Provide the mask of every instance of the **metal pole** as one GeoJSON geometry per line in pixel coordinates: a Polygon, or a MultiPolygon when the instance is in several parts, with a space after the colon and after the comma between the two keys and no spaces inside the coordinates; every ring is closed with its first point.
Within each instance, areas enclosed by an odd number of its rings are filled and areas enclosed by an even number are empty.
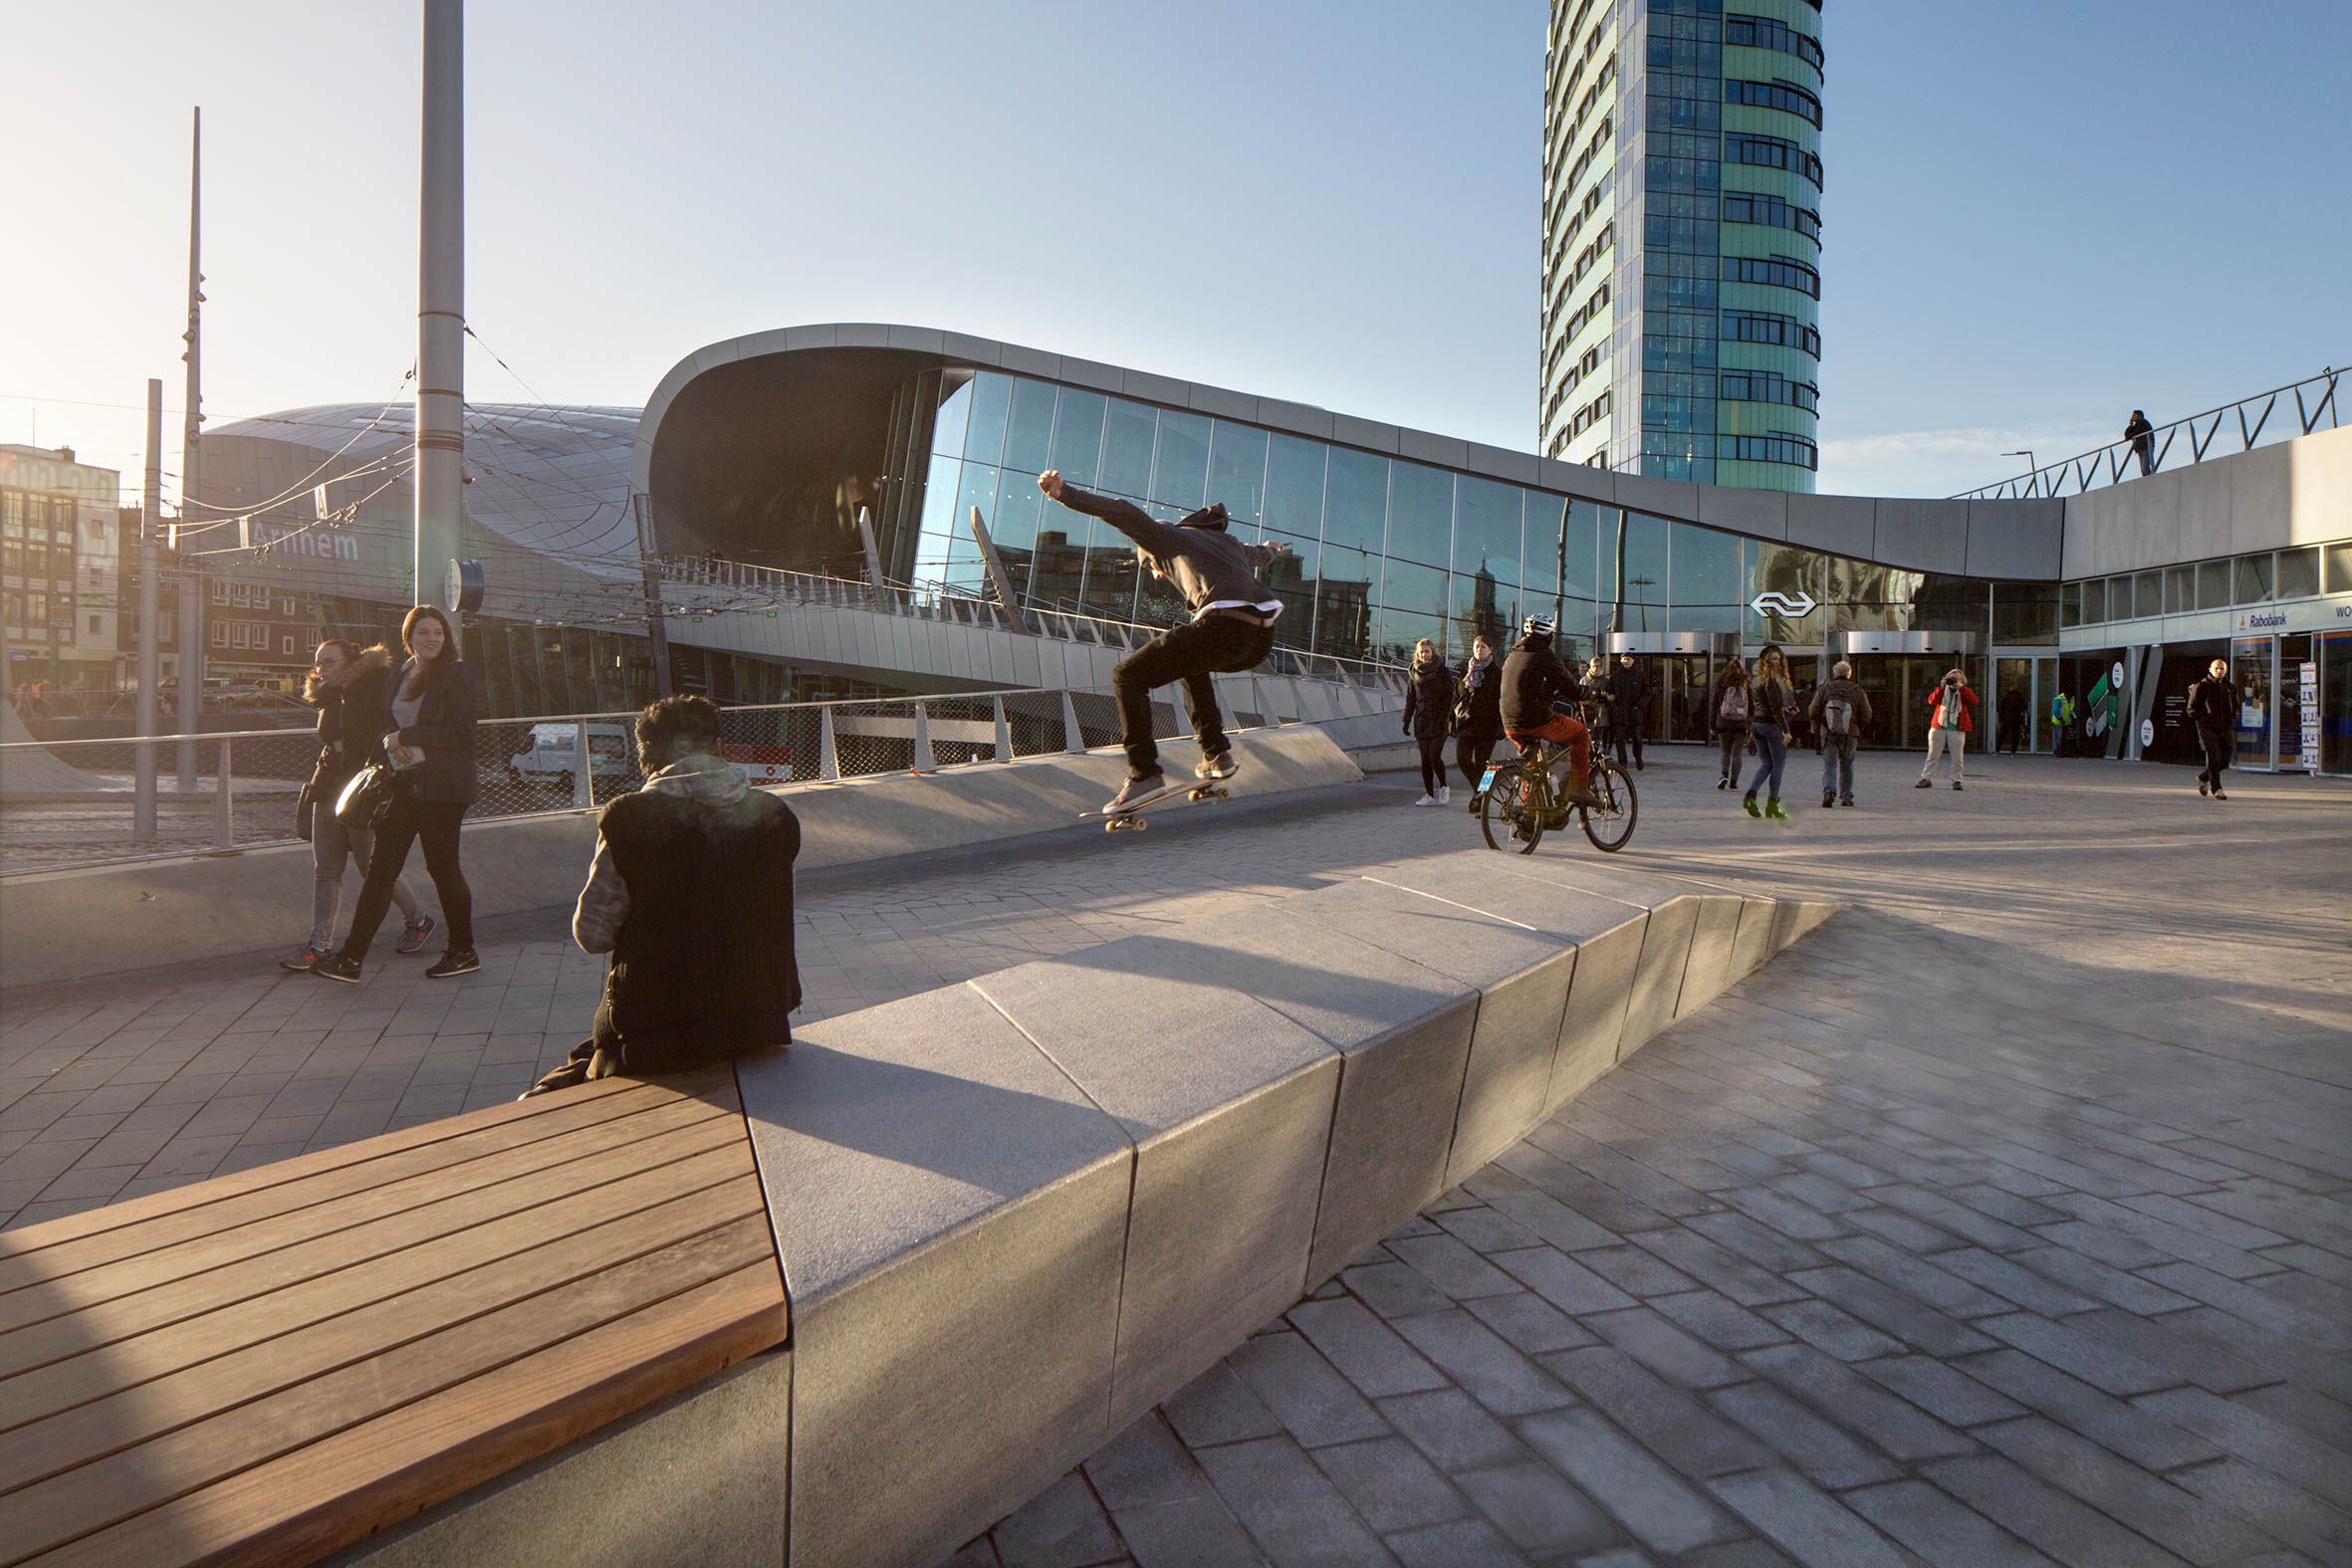
{"type": "Polygon", "coordinates": [[[657,563],[650,550],[645,495],[637,494],[632,497],[640,557],[641,577],[645,596],[646,622],[658,698],[669,698],[674,691],[657,563]]]}
{"type": "Polygon", "coordinates": [[[437,598],[451,561],[459,556],[462,509],[463,403],[463,0],[423,0],[418,379],[415,404],[413,599],[418,603],[437,598]]]}
{"type": "Polygon", "coordinates": [[[1010,764],[1014,759],[1008,718],[1003,697],[994,698],[994,746],[997,762],[1010,764]]]}
{"type": "Polygon", "coordinates": [[[156,828],[156,757],[152,739],[156,734],[160,661],[159,614],[159,552],[161,465],[161,380],[151,377],[147,382],[146,427],[146,464],[143,489],[138,563],[136,735],[149,743],[134,749],[134,838],[142,843],[153,840],[156,828]]]}
{"type": "Polygon", "coordinates": [[[234,849],[232,787],[232,743],[225,738],[218,743],[215,811],[215,847],[223,853],[234,849]]]}
{"type": "MultiPolygon", "coordinates": [[[[192,124],[186,350],[186,381],[180,512],[183,528],[198,520],[197,504],[201,496],[201,374],[200,308],[202,303],[200,263],[200,109],[194,110],[192,124]]],[[[184,540],[178,555],[178,729],[184,737],[200,732],[204,658],[202,584],[195,554],[184,540]]],[[[194,790],[196,774],[196,746],[192,739],[180,742],[177,758],[177,787],[184,793],[194,790]]]]}
{"type": "Polygon", "coordinates": [[[573,723],[574,778],[574,805],[586,808],[593,804],[591,759],[588,736],[587,720],[581,719],[573,723]]]}

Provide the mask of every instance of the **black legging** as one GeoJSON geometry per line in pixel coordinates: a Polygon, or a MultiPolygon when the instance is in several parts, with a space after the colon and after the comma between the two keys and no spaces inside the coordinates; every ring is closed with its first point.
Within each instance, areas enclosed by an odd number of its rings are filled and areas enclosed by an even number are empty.
{"type": "Polygon", "coordinates": [[[1718,732],[1721,750],[1721,777],[1736,783],[1740,777],[1741,760],[1749,735],[1747,726],[1723,728],[1718,732]]]}
{"type": "Polygon", "coordinates": [[[1457,766],[1466,781],[1466,786],[1474,790],[1480,787],[1485,772],[1500,738],[1499,732],[1464,731],[1457,738],[1457,766]]]}
{"type": "Polygon", "coordinates": [[[1433,796],[1445,785],[1446,778],[1444,756],[1447,737],[1442,733],[1417,738],[1422,780],[1426,793],[1433,796]]]}
{"type": "Polygon", "coordinates": [[[376,828],[368,867],[342,954],[362,962],[391,902],[391,889],[398,879],[412,843],[421,839],[425,863],[439,901],[447,932],[447,948],[453,952],[471,952],[473,945],[470,890],[461,871],[458,849],[460,822],[468,806],[465,802],[417,801],[404,796],[395,801],[376,828]]]}

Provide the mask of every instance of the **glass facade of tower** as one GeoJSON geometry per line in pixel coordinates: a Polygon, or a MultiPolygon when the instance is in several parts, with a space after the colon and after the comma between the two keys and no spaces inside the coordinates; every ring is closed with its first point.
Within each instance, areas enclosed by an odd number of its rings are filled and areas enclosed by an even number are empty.
{"type": "Polygon", "coordinates": [[[1553,0],[1545,125],[1540,449],[1546,456],[1667,478],[1742,487],[1811,491],[1816,463],[1819,339],[1822,58],[1818,0],[1553,0]]]}

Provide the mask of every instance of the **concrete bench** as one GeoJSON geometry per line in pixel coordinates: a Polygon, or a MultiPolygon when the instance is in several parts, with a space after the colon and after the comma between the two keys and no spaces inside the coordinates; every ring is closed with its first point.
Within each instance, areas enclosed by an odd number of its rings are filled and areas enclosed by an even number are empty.
{"type": "Polygon", "coordinates": [[[652,1085],[623,1079],[480,1112],[0,1235],[0,1562],[54,1564],[308,1563],[784,1342],[789,1324],[766,1209],[730,1070],[652,1085]]]}

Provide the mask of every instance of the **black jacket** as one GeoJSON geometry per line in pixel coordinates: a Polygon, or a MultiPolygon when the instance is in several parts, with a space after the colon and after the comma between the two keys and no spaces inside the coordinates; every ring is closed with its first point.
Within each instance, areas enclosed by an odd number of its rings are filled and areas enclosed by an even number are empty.
{"type": "Polygon", "coordinates": [[[1751,726],[1764,725],[1785,726],[1790,718],[1789,711],[1793,701],[1791,688],[1785,683],[1767,681],[1752,676],[1749,689],[1751,726]]]}
{"type": "Polygon", "coordinates": [[[1428,664],[1411,666],[1403,718],[1406,731],[1417,739],[1444,739],[1450,732],[1451,710],[1455,679],[1450,667],[1441,659],[1432,659],[1428,664]]]}
{"type": "Polygon", "coordinates": [[[1542,728],[1552,719],[1554,701],[1573,703],[1581,699],[1582,688],[1574,672],[1560,659],[1550,640],[1524,636],[1517,642],[1504,662],[1500,709],[1505,731],[1530,731],[1542,728]]]}
{"type": "Polygon", "coordinates": [[[599,816],[599,855],[609,855],[626,889],[627,907],[611,950],[606,989],[592,1027],[595,1044],[616,1051],[632,1074],[678,1071],[790,1040],[789,1015],[801,999],[794,942],[794,863],[803,837],[797,817],[779,796],[745,786],[741,774],[705,756],[657,773],[646,788],[615,798],[599,816]]]}
{"type": "Polygon", "coordinates": [[[2126,423],[2124,434],[2126,440],[2135,442],[2153,435],[2153,427],[2145,418],[2136,415],[2126,423]]]}
{"type": "Polygon", "coordinates": [[[479,677],[473,667],[456,658],[445,658],[423,693],[415,724],[401,729],[391,709],[417,661],[412,658],[386,681],[378,737],[398,729],[401,744],[422,748],[425,763],[408,774],[411,790],[416,799],[439,802],[471,802],[478,796],[475,739],[480,703],[479,677]]]}
{"type": "Polygon", "coordinates": [[[2193,726],[2201,730],[2234,731],[2240,702],[2235,684],[2226,677],[2218,680],[2208,674],[2190,688],[2188,711],[2193,726]]]}
{"type": "Polygon", "coordinates": [[[1226,533],[1226,514],[1222,504],[1211,505],[1173,525],[1157,521],[1131,502],[1065,485],[1058,504],[1080,513],[1100,519],[1138,545],[1151,564],[1179,591],[1196,618],[1214,604],[1241,606],[1255,618],[1261,615],[1269,625],[1280,611],[1280,599],[1255,573],[1278,554],[1271,545],[1248,545],[1226,533]]]}
{"type": "Polygon", "coordinates": [[[1643,667],[1637,662],[1629,668],[1621,664],[1610,664],[1608,701],[1612,722],[1620,728],[1629,728],[1646,718],[1651,692],[1650,685],[1643,667]]]}
{"type": "Polygon", "coordinates": [[[311,798],[331,804],[345,783],[368,763],[382,761],[381,736],[389,726],[379,721],[386,710],[385,689],[389,681],[390,659],[388,650],[380,645],[363,650],[357,657],[358,673],[342,687],[321,687],[314,701],[319,710],[316,732],[322,749],[310,784],[311,798]]]}
{"type": "Polygon", "coordinates": [[[1491,660],[1476,688],[1469,685],[1470,669],[1466,666],[1456,684],[1455,707],[1464,711],[1467,717],[1457,727],[1461,733],[1491,737],[1498,735],[1502,729],[1501,700],[1505,662],[1501,657],[1491,660]]]}

